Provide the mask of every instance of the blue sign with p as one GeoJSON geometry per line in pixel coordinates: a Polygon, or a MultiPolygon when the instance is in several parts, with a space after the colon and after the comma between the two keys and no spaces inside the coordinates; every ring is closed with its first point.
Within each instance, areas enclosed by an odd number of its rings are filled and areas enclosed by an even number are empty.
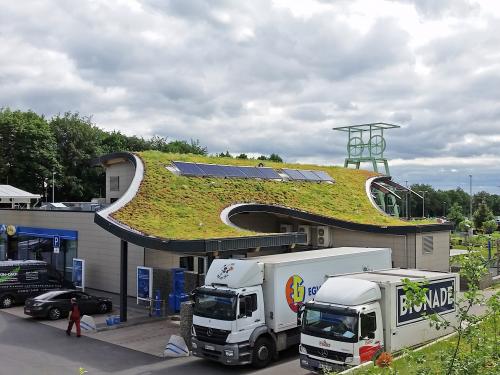
{"type": "Polygon", "coordinates": [[[56,235],[53,238],[53,247],[56,248],[60,248],[60,236],[56,235]]]}

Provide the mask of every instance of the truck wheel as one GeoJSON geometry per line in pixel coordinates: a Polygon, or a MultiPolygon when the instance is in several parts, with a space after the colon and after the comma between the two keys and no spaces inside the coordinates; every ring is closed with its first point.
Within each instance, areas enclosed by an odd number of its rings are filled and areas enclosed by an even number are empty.
{"type": "Polygon", "coordinates": [[[61,318],[62,314],[61,315],[61,310],[58,308],[53,308],[49,310],[48,316],[50,320],[57,320],[61,318]]]}
{"type": "Polygon", "coordinates": [[[12,306],[14,302],[14,298],[8,295],[6,296],[4,296],[0,297],[0,308],[8,308],[12,306]]]}
{"type": "Polygon", "coordinates": [[[268,365],[271,360],[273,356],[273,346],[269,339],[265,338],[259,338],[256,342],[253,349],[252,358],[252,365],[257,368],[262,368],[268,365]]]}

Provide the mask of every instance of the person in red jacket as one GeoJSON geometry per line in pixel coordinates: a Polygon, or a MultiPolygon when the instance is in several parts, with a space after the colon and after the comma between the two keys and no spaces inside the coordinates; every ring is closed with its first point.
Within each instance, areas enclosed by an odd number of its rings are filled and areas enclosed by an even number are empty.
{"type": "Polygon", "coordinates": [[[71,331],[74,323],[76,326],[77,337],[81,337],[80,320],[80,312],[79,307],[77,303],[76,298],[71,298],[71,311],[70,309],[68,328],[67,327],[66,333],[69,337],[71,335],[71,331]]]}

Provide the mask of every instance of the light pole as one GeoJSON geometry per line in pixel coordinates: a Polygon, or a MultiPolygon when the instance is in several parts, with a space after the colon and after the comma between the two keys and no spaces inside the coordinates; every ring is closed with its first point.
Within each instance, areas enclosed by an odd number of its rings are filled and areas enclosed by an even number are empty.
{"type": "Polygon", "coordinates": [[[52,174],[52,203],[54,203],[55,191],[55,185],[54,180],[55,182],[55,176],[56,172],[53,171],[52,174]]]}
{"type": "Polygon", "coordinates": [[[8,161],[6,164],[7,170],[6,179],[6,183],[8,186],[9,182],[9,177],[10,167],[11,165],[8,161]]]}
{"type": "Polygon", "coordinates": [[[423,200],[422,205],[423,203],[422,212],[422,217],[425,218],[425,193],[427,193],[427,191],[418,191],[422,194],[423,200]]]}
{"type": "Polygon", "coordinates": [[[469,216],[469,220],[472,220],[472,203],[473,199],[472,192],[472,175],[469,175],[470,189],[470,205],[469,216]]]}
{"type": "Polygon", "coordinates": [[[405,180],[406,189],[406,215],[408,220],[410,219],[409,204],[409,195],[408,180],[405,180]]]}

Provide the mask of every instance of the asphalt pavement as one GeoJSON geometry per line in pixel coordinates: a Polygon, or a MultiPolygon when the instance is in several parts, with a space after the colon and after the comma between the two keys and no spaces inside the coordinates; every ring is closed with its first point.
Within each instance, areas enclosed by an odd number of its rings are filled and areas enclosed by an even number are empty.
{"type": "Polygon", "coordinates": [[[174,374],[191,375],[203,373],[203,375],[222,374],[272,374],[287,373],[287,375],[305,374],[299,367],[296,347],[281,353],[280,360],[268,368],[258,371],[249,366],[237,367],[229,367],[192,357],[187,358],[161,359],[156,356],[143,353],[86,336],[78,338],[73,335],[69,337],[60,329],[40,323],[32,319],[25,319],[0,311],[0,375],[63,375],[80,374],[80,368],[84,369],[88,375],[112,374],[135,375],[164,374],[174,374]]]}

